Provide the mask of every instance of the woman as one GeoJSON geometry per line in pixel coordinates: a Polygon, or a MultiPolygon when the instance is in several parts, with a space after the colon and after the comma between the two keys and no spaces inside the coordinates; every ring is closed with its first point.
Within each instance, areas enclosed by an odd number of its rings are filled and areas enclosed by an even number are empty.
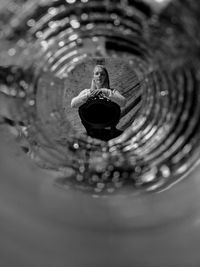
{"type": "Polygon", "coordinates": [[[116,124],[118,123],[120,116],[120,107],[122,107],[126,104],[126,99],[116,90],[110,88],[109,77],[108,73],[106,69],[103,65],[96,65],[94,69],[92,82],[90,89],[85,89],[77,96],[72,99],[71,104],[71,108],[79,108],[79,114],[86,129],[88,134],[92,137],[98,138],[104,140],[108,140],[117,136],[122,132],[116,129],[116,124]],[[107,125],[102,122],[107,121],[107,125]],[[98,104],[94,101],[97,100],[98,104]],[[85,118],[91,118],[88,120],[85,118]],[[90,123],[87,122],[90,120],[90,123]],[[92,106],[90,105],[92,102],[92,106]]]}
{"type": "Polygon", "coordinates": [[[85,103],[91,98],[99,96],[100,97],[104,97],[108,99],[122,107],[126,104],[126,100],[117,90],[113,89],[110,88],[109,79],[108,73],[106,69],[103,65],[96,65],[94,69],[92,82],[91,84],[91,88],[89,89],[85,89],[79,93],[79,95],[73,98],[71,102],[71,107],[74,108],[78,108],[85,103]]]}

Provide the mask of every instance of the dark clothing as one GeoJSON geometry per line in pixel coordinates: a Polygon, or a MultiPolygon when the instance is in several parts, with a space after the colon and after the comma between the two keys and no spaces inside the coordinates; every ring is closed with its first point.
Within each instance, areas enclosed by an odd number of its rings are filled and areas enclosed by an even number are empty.
{"type": "Polygon", "coordinates": [[[120,117],[121,111],[119,105],[107,99],[100,99],[96,98],[98,99],[93,99],[89,101],[88,101],[79,108],[79,115],[81,119],[82,123],[86,129],[88,135],[92,137],[107,141],[111,139],[116,137],[122,133],[121,131],[116,129],[116,125],[118,124],[120,117]]]}

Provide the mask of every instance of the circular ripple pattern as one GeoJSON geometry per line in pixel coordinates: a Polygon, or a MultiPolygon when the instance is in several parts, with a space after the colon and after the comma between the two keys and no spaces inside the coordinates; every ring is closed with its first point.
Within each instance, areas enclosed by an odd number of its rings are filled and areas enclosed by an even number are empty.
{"type": "MultiPolygon", "coordinates": [[[[60,177],[56,183],[66,188],[70,186],[92,192],[95,196],[101,192],[112,193],[125,188],[132,193],[136,188],[145,191],[164,190],[186,175],[199,160],[199,119],[200,115],[199,72],[199,56],[198,5],[188,1],[173,1],[160,13],[155,13],[151,6],[141,1],[103,1],[88,0],[77,1],[51,0],[25,5],[24,10],[12,19],[9,27],[4,27],[2,39],[18,45],[9,49],[11,63],[15,64],[15,53],[23,70],[18,82],[21,86],[11,86],[17,79],[12,77],[12,82],[2,79],[5,85],[1,90],[5,93],[14,95],[16,99],[22,98],[21,124],[16,122],[21,137],[20,142],[27,152],[41,167],[56,170],[60,177]],[[87,137],[76,113],[70,107],[70,100],[84,88],[89,88],[93,67],[99,62],[105,65],[110,75],[111,87],[118,89],[127,98],[127,105],[123,110],[118,128],[123,131],[122,135],[108,142],[87,137]]],[[[12,66],[9,74],[13,77],[12,66]]]]}

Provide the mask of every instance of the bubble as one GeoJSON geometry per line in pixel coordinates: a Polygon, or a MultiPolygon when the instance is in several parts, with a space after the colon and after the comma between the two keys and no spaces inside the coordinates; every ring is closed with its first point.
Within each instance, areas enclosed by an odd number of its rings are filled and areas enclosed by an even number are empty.
{"type": "Polygon", "coordinates": [[[16,54],[16,49],[14,48],[10,48],[8,51],[8,55],[12,57],[13,56],[16,54]]]}
{"type": "Polygon", "coordinates": [[[72,27],[72,28],[77,29],[80,27],[80,24],[78,20],[74,19],[73,18],[70,22],[70,23],[72,27]]]}
{"type": "Polygon", "coordinates": [[[160,170],[164,178],[166,178],[170,177],[171,173],[169,167],[165,165],[164,165],[160,167],[160,170]]]}
{"type": "Polygon", "coordinates": [[[48,13],[53,16],[57,14],[57,9],[53,7],[52,7],[48,9],[48,13]]]}
{"type": "Polygon", "coordinates": [[[147,172],[141,176],[141,181],[144,183],[148,183],[153,182],[156,178],[157,176],[156,175],[157,171],[155,169],[151,169],[151,170],[147,172]]]}
{"type": "Polygon", "coordinates": [[[67,3],[72,4],[76,2],[76,0],[66,0],[67,3]]]}
{"type": "Polygon", "coordinates": [[[36,37],[38,38],[42,38],[43,36],[43,32],[42,31],[38,31],[37,33],[36,31],[36,37]]]}
{"type": "Polygon", "coordinates": [[[79,149],[79,145],[80,144],[76,143],[73,145],[74,149],[79,149]]]}
{"type": "Polygon", "coordinates": [[[33,100],[29,100],[29,104],[30,106],[34,106],[35,104],[35,100],[31,99],[33,100]]]}
{"type": "Polygon", "coordinates": [[[66,44],[65,43],[64,41],[60,41],[59,44],[60,47],[62,47],[66,44]]]}
{"type": "Polygon", "coordinates": [[[74,40],[78,39],[78,35],[76,34],[72,34],[71,36],[70,34],[69,40],[72,41],[76,41],[74,40]]]}
{"type": "Polygon", "coordinates": [[[32,27],[34,26],[36,22],[35,21],[34,19],[29,19],[27,22],[27,26],[32,27]]]}
{"type": "Polygon", "coordinates": [[[93,29],[94,28],[94,24],[93,23],[89,23],[86,25],[86,29],[89,30],[93,29]]]}

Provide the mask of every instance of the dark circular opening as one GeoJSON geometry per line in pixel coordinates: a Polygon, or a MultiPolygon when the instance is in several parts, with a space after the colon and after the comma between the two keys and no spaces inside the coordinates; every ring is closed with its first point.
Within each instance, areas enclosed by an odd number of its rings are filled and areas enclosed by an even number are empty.
{"type": "Polygon", "coordinates": [[[96,128],[100,128],[116,126],[119,121],[120,117],[120,108],[116,103],[101,99],[103,100],[97,99],[99,100],[93,100],[90,102],[85,104],[79,108],[79,114],[83,124],[87,123],[89,125],[92,127],[96,128]]]}

